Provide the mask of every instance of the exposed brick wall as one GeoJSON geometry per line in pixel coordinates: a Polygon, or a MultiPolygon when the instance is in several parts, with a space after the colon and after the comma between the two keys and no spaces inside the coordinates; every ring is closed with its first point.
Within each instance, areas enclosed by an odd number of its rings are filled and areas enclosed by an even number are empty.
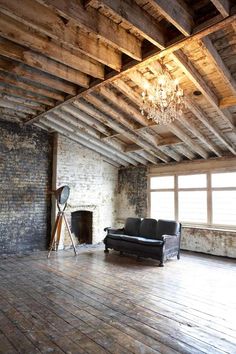
{"type": "Polygon", "coordinates": [[[27,251],[45,249],[48,243],[50,230],[50,198],[45,192],[50,189],[51,183],[51,158],[52,144],[51,137],[46,133],[34,127],[26,126],[22,127],[17,124],[9,123],[0,121],[0,174],[1,178],[0,189],[0,254],[9,253],[15,253],[27,251]]]}
{"type": "Polygon", "coordinates": [[[118,186],[117,205],[117,223],[121,222],[128,216],[133,217],[137,216],[142,218],[147,217],[147,168],[144,166],[137,167],[123,168],[119,170],[118,186]]]}
{"type": "MultiPolygon", "coordinates": [[[[105,235],[104,227],[114,225],[116,211],[116,207],[115,203],[116,199],[118,172],[116,168],[104,161],[101,155],[83,147],[76,143],[58,134],[57,145],[56,182],[56,187],[67,184],[71,187],[71,192],[66,213],[69,224],[71,221],[71,212],[78,210],[87,210],[93,212],[93,244],[102,241],[105,235]]],[[[71,244],[67,236],[64,241],[64,245],[71,244]]]]}

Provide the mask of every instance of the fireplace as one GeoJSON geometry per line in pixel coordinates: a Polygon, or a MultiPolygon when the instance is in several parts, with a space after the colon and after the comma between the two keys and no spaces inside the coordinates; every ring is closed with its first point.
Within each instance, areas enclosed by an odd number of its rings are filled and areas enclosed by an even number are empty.
{"type": "Polygon", "coordinates": [[[93,216],[93,212],[86,210],[79,210],[71,213],[71,223],[72,231],[78,240],[80,244],[92,244],[92,234],[93,216]]]}

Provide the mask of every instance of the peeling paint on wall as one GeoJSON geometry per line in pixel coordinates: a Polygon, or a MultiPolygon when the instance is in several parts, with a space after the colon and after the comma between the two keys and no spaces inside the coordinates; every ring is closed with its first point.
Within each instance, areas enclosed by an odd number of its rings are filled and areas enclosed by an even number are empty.
{"type": "Polygon", "coordinates": [[[144,166],[137,167],[123,168],[119,170],[118,179],[118,190],[117,201],[118,219],[124,219],[128,216],[133,217],[147,217],[147,168],[144,166]]]}

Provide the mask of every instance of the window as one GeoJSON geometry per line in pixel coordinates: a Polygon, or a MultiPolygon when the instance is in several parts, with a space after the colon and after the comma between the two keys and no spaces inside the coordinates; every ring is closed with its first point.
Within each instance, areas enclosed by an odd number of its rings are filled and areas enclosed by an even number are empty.
{"type": "Polygon", "coordinates": [[[226,227],[236,228],[236,172],[215,173],[211,172],[195,174],[160,176],[150,177],[150,216],[158,219],[162,218],[167,219],[176,219],[186,224],[202,225],[209,226],[226,227]]]}
{"type": "Polygon", "coordinates": [[[152,190],[150,198],[151,198],[151,218],[157,218],[170,219],[175,219],[174,208],[174,176],[165,176],[163,177],[155,177],[151,178],[150,185],[152,190]]]}
{"type": "Polygon", "coordinates": [[[236,226],[236,172],[230,172],[228,173],[214,173],[211,175],[212,181],[211,179],[212,191],[212,220],[213,224],[225,225],[236,226]]]}
{"type": "Polygon", "coordinates": [[[179,219],[183,222],[203,223],[207,223],[207,178],[206,174],[196,174],[190,175],[178,176],[178,211],[179,219]]]}

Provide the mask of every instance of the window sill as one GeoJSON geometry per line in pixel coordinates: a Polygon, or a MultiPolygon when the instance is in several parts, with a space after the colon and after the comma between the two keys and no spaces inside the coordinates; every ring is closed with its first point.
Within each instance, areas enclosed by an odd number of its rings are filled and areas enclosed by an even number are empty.
{"type": "Polygon", "coordinates": [[[223,228],[217,227],[211,226],[213,227],[207,226],[202,226],[204,225],[199,226],[187,224],[183,224],[182,226],[184,229],[189,228],[194,229],[207,230],[212,231],[216,231],[236,233],[236,229],[232,229],[221,227],[223,228]]]}

